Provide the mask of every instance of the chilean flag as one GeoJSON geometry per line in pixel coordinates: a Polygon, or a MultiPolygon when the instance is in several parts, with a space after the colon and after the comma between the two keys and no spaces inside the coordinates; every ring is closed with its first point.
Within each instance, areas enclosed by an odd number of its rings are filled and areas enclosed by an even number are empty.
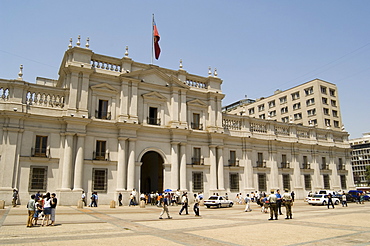
{"type": "Polygon", "coordinates": [[[161,50],[159,44],[160,36],[157,29],[156,24],[154,20],[154,17],[153,20],[153,36],[154,52],[156,60],[158,60],[160,55],[161,50]]]}

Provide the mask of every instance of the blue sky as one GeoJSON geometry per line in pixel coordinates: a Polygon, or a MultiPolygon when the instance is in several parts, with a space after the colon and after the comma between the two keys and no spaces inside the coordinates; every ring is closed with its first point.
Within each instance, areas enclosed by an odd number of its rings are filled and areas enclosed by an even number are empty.
{"type": "Polygon", "coordinates": [[[151,63],[151,24],[153,12],[161,38],[160,43],[162,51],[160,58],[155,64],[166,68],[177,69],[181,58],[186,71],[207,77],[208,67],[217,68],[219,77],[223,80],[222,90],[225,95],[223,106],[245,97],[256,98],[270,96],[277,89],[284,90],[316,78],[335,83],[338,87],[342,117],[346,130],[351,134],[350,138],[362,137],[362,133],[370,132],[370,82],[370,34],[368,30],[370,25],[370,1],[344,1],[338,0],[314,1],[232,1],[94,1],[43,1],[10,1],[0,0],[0,21],[1,25],[0,52],[0,78],[12,79],[17,77],[20,63],[24,66],[24,79],[28,82],[34,82],[37,76],[58,79],[58,71],[62,57],[72,36],[74,45],[79,34],[83,45],[89,36],[92,52],[117,57],[124,57],[126,44],[129,46],[129,56],[137,62],[151,63]]]}

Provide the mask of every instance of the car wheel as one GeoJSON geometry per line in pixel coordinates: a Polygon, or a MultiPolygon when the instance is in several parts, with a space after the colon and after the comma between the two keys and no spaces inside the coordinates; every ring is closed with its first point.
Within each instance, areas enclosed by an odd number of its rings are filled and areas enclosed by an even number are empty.
{"type": "Polygon", "coordinates": [[[233,205],[233,203],[231,203],[230,202],[229,207],[232,207],[233,205]]]}
{"type": "Polygon", "coordinates": [[[335,200],[335,205],[338,205],[339,203],[338,199],[336,202],[335,200]]]}
{"type": "Polygon", "coordinates": [[[323,205],[325,206],[327,204],[325,200],[322,204],[323,205]]]}
{"type": "Polygon", "coordinates": [[[221,204],[219,204],[218,203],[217,208],[221,208],[221,204]]]}
{"type": "Polygon", "coordinates": [[[208,208],[210,208],[210,206],[205,206],[208,208]]]}

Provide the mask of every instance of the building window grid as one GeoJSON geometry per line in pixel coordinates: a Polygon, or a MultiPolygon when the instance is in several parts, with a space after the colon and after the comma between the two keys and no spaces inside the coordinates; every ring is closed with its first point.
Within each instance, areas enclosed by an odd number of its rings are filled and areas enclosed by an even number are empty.
{"type": "Polygon", "coordinates": [[[311,175],[304,175],[304,179],[305,187],[306,190],[310,190],[312,189],[311,180],[311,175]]]}
{"type": "Polygon", "coordinates": [[[198,192],[202,192],[203,190],[203,172],[194,172],[192,173],[193,183],[193,191],[198,192]]]}
{"type": "Polygon", "coordinates": [[[324,189],[325,189],[329,190],[330,188],[330,180],[329,175],[326,174],[324,175],[323,176],[324,189]]]}
{"type": "Polygon", "coordinates": [[[92,187],[92,191],[95,192],[103,192],[103,193],[107,192],[107,169],[99,168],[93,168],[92,187]]]}
{"type": "Polygon", "coordinates": [[[341,188],[344,190],[348,188],[347,187],[346,176],[344,175],[340,175],[341,188]]]}
{"type": "Polygon", "coordinates": [[[287,189],[290,190],[290,175],[288,174],[284,174],[282,175],[283,179],[283,189],[287,189]]]}
{"type": "Polygon", "coordinates": [[[258,174],[258,187],[259,191],[267,191],[267,185],[266,178],[266,174],[258,174]]]}
{"type": "Polygon", "coordinates": [[[29,185],[28,189],[30,192],[37,191],[41,191],[46,192],[47,190],[47,175],[48,167],[42,166],[31,166],[30,169],[29,185]]]}
{"type": "Polygon", "coordinates": [[[230,173],[230,191],[235,192],[235,191],[238,192],[239,190],[239,174],[237,173],[230,173]]]}
{"type": "Polygon", "coordinates": [[[285,96],[280,98],[279,97],[280,104],[288,103],[287,102],[287,97],[285,96]]]}

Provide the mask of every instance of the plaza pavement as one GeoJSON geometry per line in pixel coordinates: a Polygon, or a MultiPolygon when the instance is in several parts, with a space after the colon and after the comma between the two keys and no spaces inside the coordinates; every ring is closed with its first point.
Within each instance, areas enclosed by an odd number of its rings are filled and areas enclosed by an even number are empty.
{"type": "Polygon", "coordinates": [[[370,245],[370,202],[362,204],[349,203],[348,207],[337,206],[333,210],[323,206],[312,206],[302,201],[296,201],[293,207],[293,220],[285,220],[285,215],[280,216],[278,221],[268,221],[269,215],[261,212],[257,204],[252,204],[253,212],[244,212],[244,205],[235,205],[231,208],[209,209],[201,207],[200,211],[201,217],[195,217],[190,206],[188,215],[178,215],[180,206],[170,206],[169,210],[173,219],[158,220],[161,209],[150,205],[145,208],[135,207],[123,207],[109,208],[108,204],[94,208],[86,207],[78,210],[76,206],[58,206],[56,216],[56,226],[26,228],[27,212],[25,204],[14,208],[10,207],[0,210],[0,244],[9,245],[147,245],[287,245],[370,245]]]}

